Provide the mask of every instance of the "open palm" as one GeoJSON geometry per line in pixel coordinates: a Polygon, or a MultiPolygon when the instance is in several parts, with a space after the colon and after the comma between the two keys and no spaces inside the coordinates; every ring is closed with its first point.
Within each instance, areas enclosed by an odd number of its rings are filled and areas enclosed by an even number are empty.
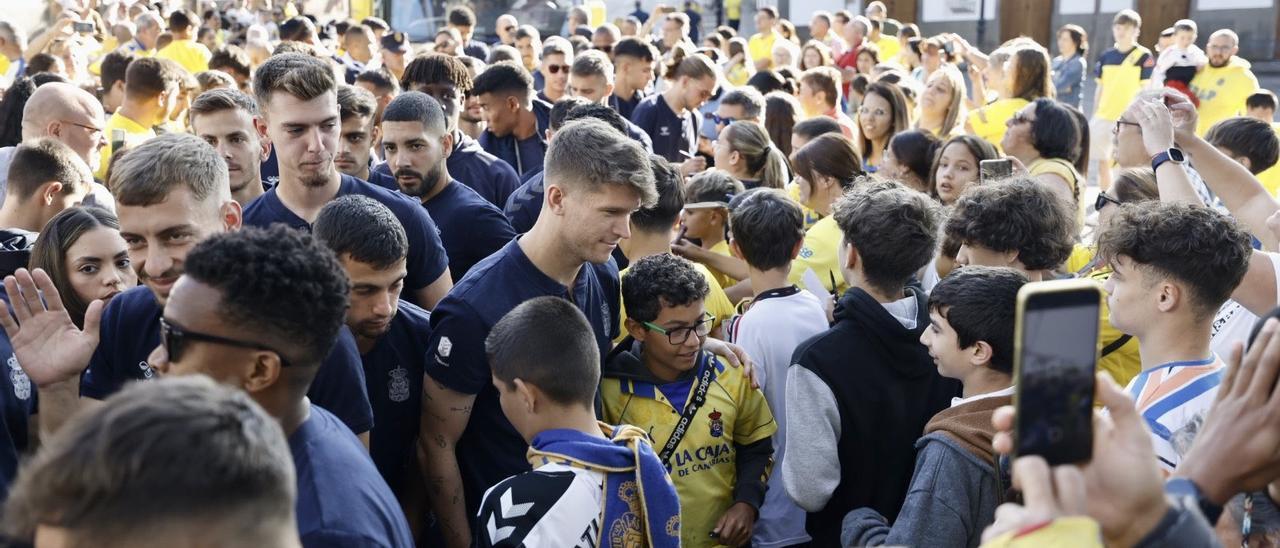
{"type": "Polygon", "coordinates": [[[86,312],[83,331],[76,327],[63,305],[59,292],[46,272],[39,268],[30,273],[25,269],[19,269],[15,274],[4,279],[5,292],[10,304],[11,313],[0,314],[0,325],[8,336],[16,358],[28,377],[41,387],[77,376],[86,367],[99,341],[99,326],[104,306],[101,300],[92,301],[86,312]]]}

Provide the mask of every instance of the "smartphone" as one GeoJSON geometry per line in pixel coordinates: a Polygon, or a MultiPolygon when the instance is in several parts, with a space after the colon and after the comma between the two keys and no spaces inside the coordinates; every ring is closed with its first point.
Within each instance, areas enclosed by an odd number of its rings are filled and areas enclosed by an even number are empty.
{"type": "Polygon", "coordinates": [[[1015,455],[1041,455],[1051,466],[1084,462],[1091,458],[1093,408],[1102,294],[1099,286],[1090,280],[1056,280],[1026,284],[1018,293],[1016,314],[1014,369],[1016,387],[1014,403],[1017,410],[1015,429],[1015,455]]]}
{"type": "Polygon", "coordinates": [[[1005,158],[985,160],[980,161],[980,181],[985,183],[991,181],[1007,178],[1013,175],[1013,164],[1011,159],[1005,158]]]}
{"type": "Polygon", "coordinates": [[[94,24],[91,22],[73,22],[73,29],[76,33],[85,34],[89,34],[93,33],[94,29],[94,24]]]}

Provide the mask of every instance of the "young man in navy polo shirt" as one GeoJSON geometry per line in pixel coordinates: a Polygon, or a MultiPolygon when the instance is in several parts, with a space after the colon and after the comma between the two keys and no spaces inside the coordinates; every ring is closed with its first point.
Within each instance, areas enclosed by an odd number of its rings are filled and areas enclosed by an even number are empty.
{"type": "Polygon", "coordinates": [[[280,226],[265,229],[252,228],[211,237],[190,252],[185,273],[176,281],[161,324],[163,344],[152,353],[151,360],[160,374],[178,376],[204,374],[226,385],[242,389],[280,423],[289,442],[297,480],[296,524],[304,547],[353,546],[413,547],[413,540],[401,509],[360,442],[333,415],[308,400],[305,393],[342,326],[348,307],[349,282],[333,252],[307,233],[280,226]]]}
{"type": "Polygon", "coordinates": [[[602,122],[584,119],[564,126],[557,134],[547,155],[546,194],[543,213],[530,231],[473,267],[432,314],[432,331],[424,392],[424,411],[429,418],[422,423],[423,466],[433,507],[449,547],[470,545],[470,522],[486,489],[509,476],[530,469],[525,457],[526,443],[502,413],[483,345],[489,330],[508,312],[528,299],[549,295],[568,299],[584,313],[592,327],[601,355],[607,355],[615,331],[619,292],[616,267],[608,260],[618,241],[629,235],[629,213],[656,198],[647,153],[636,143],[602,122]]]}
{"type": "Polygon", "coordinates": [[[453,284],[447,270],[447,259],[437,229],[426,211],[411,200],[392,191],[338,172],[334,166],[340,122],[335,79],[329,67],[321,60],[301,54],[285,54],[272,57],[255,71],[254,88],[262,114],[259,127],[271,140],[279,162],[280,183],[244,209],[244,225],[267,226],[274,223],[283,223],[293,228],[308,229],[321,208],[337,196],[359,193],[377,200],[392,210],[405,228],[409,241],[407,288],[410,300],[428,309],[435,306],[453,284]]]}
{"type": "Polygon", "coordinates": [[[482,198],[473,190],[452,179],[445,160],[452,149],[453,134],[447,131],[443,110],[436,100],[423,92],[409,91],[398,96],[385,108],[383,121],[384,131],[383,143],[388,163],[394,171],[399,188],[404,194],[419,199],[440,228],[440,235],[449,259],[449,269],[455,280],[461,279],[472,266],[500,249],[513,239],[516,234],[502,211],[482,198]]]}
{"type": "Polygon", "coordinates": [[[543,170],[544,159],[547,149],[544,133],[548,126],[551,105],[535,97],[532,79],[528,72],[513,62],[503,61],[490,66],[476,77],[470,94],[477,98],[488,126],[479,139],[480,144],[485,150],[510,164],[523,180],[543,170]]]}
{"type": "MultiPolygon", "coordinates": [[[[143,285],[119,293],[108,305],[92,304],[86,314],[83,331],[73,325],[47,275],[38,269],[32,273],[20,268],[11,287],[5,287],[11,302],[27,301],[28,306],[19,312],[16,324],[8,314],[0,314],[0,321],[10,338],[17,361],[40,387],[79,377],[81,406],[92,405],[118,391],[126,382],[155,377],[148,355],[160,342],[160,316],[175,281],[184,271],[186,256],[191,247],[214,234],[237,230],[241,223],[239,204],[231,198],[226,164],[214,149],[197,137],[187,134],[168,134],[144,143],[117,159],[113,165],[111,183],[121,223],[121,234],[128,246],[131,261],[143,285]],[[35,297],[37,289],[52,297],[45,303],[35,297]]],[[[338,415],[355,432],[365,436],[374,422],[353,337],[343,330],[310,389],[311,400],[338,415]]]]}
{"type": "MultiPolygon", "coordinates": [[[[442,105],[445,114],[447,129],[454,137],[453,148],[447,159],[448,172],[458,181],[471,188],[497,207],[503,207],[511,193],[519,186],[520,180],[512,166],[484,150],[477,141],[458,129],[459,116],[463,110],[467,95],[472,89],[473,81],[467,67],[456,57],[440,54],[428,54],[414,58],[406,68],[401,84],[406,91],[419,91],[432,96],[442,105]]],[[[395,182],[389,165],[383,164],[374,169],[376,177],[386,177],[394,187],[395,182]]]]}
{"type": "MultiPolygon", "coordinates": [[[[371,92],[360,87],[342,84],[337,87],[337,98],[340,115],[340,131],[339,146],[334,161],[335,167],[342,173],[365,181],[374,182],[371,176],[372,145],[377,142],[380,135],[378,121],[375,117],[378,105],[377,100],[371,92]]],[[[391,191],[396,189],[388,187],[391,191]]]]}
{"type": "Polygon", "coordinates": [[[615,70],[615,81],[613,91],[607,99],[608,105],[616,110],[626,119],[630,119],[637,106],[644,97],[653,83],[657,67],[656,62],[658,56],[655,47],[634,37],[621,39],[614,47],[612,58],[615,70]]]}

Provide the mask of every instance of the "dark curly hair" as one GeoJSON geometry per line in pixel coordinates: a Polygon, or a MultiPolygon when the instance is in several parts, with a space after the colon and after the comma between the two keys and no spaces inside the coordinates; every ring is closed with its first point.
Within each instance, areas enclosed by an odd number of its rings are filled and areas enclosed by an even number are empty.
{"type": "Polygon", "coordinates": [[[1189,286],[1192,304],[1198,320],[1210,318],[1241,282],[1247,270],[1252,252],[1250,236],[1230,217],[1209,208],[1184,204],[1146,202],[1121,205],[1098,241],[1099,255],[1112,262],[1121,255],[1133,261],[1138,268],[1161,277],[1171,277],[1189,286]]]}
{"type": "Polygon", "coordinates": [[[844,236],[844,240],[854,247],[862,259],[862,271],[872,287],[887,294],[899,294],[908,280],[931,260],[937,250],[940,219],[939,206],[926,195],[891,181],[861,180],[834,205],[833,217],[844,236]]]}
{"type": "Polygon", "coordinates": [[[311,234],[277,224],[265,229],[252,227],[213,236],[197,245],[186,257],[185,275],[220,292],[219,313],[224,321],[265,338],[267,344],[286,353],[285,359],[292,365],[316,367],[332,349],[348,308],[349,280],[333,252],[311,234]]]}
{"type": "Polygon", "coordinates": [[[1011,374],[1013,369],[1016,306],[1018,291],[1029,279],[1022,273],[1012,268],[972,266],[955,270],[935,286],[929,296],[929,309],[943,317],[956,333],[959,349],[968,348],[982,340],[992,347],[991,368],[1005,374],[1011,374]]]}
{"type": "Polygon", "coordinates": [[[31,78],[23,76],[16,79],[0,100],[0,147],[7,147],[14,146],[22,141],[22,124],[25,105],[37,87],[31,78]]]}
{"type": "Polygon", "coordinates": [[[710,290],[706,279],[694,266],[692,262],[671,254],[658,254],[641,259],[630,266],[622,280],[622,293],[627,316],[638,322],[654,321],[665,307],[685,306],[706,297],[710,290]]]}
{"type": "Polygon", "coordinates": [[[385,269],[406,258],[408,250],[407,237],[402,225],[389,208],[374,199],[359,195],[341,196],[324,206],[313,223],[313,235],[332,249],[336,256],[349,255],[351,260],[367,264],[377,269],[385,269]]]}
{"type": "Polygon", "coordinates": [[[1027,270],[1046,270],[1056,268],[1066,261],[1074,247],[1076,235],[1075,213],[1066,202],[1040,183],[1028,178],[1013,178],[1002,181],[970,186],[955,203],[951,216],[946,225],[946,235],[964,244],[972,244],[998,252],[1017,251],[1019,260],[1027,270]]]}
{"type": "Polygon", "coordinates": [[[420,91],[419,86],[423,87],[436,84],[453,84],[459,94],[466,94],[472,90],[473,80],[465,65],[454,56],[436,53],[431,53],[414,58],[405,68],[399,83],[402,88],[406,90],[415,89],[420,91]]]}

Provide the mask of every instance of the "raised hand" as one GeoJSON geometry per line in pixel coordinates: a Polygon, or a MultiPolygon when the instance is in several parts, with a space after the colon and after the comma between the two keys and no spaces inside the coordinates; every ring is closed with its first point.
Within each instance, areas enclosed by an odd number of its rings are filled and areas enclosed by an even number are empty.
{"type": "Polygon", "coordinates": [[[84,370],[99,342],[99,327],[104,307],[102,300],[93,300],[86,311],[83,330],[76,327],[64,307],[59,292],[46,272],[39,268],[29,273],[27,269],[18,269],[16,273],[4,279],[5,291],[10,304],[11,313],[0,314],[0,325],[8,336],[16,358],[28,377],[41,387],[74,377],[84,370]]]}

